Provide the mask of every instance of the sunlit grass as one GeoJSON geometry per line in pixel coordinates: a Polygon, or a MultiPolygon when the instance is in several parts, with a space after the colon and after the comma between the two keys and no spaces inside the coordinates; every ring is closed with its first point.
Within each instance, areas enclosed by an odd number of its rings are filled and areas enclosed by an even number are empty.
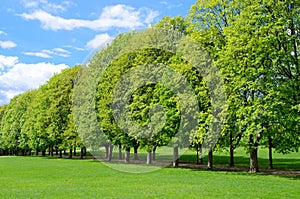
{"type": "MultiPolygon", "coordinates": [[[[299,185],[299,178],[278,177],[280,176],[243,173],[210,171],[174,168],[164,168],[153,172],[141,174],[137,174],[122,172],[112,169],[95,160],[79,160],[33,157],[0,157],[0,198],[295,198],[299,197],[300,192],[299,185]]],[[[140,169],[144,165],[138,165],[136,169],[140,169]]]]}

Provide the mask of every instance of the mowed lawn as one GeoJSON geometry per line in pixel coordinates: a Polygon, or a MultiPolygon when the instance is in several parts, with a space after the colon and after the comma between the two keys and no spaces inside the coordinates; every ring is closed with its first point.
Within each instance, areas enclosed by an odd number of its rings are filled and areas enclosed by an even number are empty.
{"type": "Polygon", "coordinates": [[[110,168],[95,160],[66,159],[34,157],[0,157],[0,198],[186,198],[184,199],[193,198],[299,198],[300,194],[300,179],[291,177],[282,177],[273,175],[251,174],[247,173],[227,172],[210,171],[176,168],[164,168],[153,172],[141,174],[136,174],[121,172],[110,168]]]}

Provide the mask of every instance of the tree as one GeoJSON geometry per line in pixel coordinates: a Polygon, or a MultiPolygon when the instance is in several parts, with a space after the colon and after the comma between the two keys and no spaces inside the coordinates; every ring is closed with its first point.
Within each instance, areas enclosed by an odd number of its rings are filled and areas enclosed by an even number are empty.
{"type": "Polygon", "coordinates": [[[26,117],[26,112],[31,103],[32,99],[35,97],[36,91],[32,90],[33,91],[28,91],[13,98],[10,103],[7,107],[5,113],[2,118],[1,123],[0,130],[2,134],[1,136],[2,144],[2,148],[8,150],[12,153],[16,155],[18,154],[19,150],[21,150],[23,156],[25,153],[25,151],[30,149],[27,142],[28,138],[26,134],[22,130],[26,117]]]}

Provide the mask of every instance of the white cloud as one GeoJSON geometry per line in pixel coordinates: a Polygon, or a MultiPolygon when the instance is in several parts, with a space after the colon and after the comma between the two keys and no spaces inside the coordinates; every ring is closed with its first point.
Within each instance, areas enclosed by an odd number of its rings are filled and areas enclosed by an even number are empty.
{"type": "Polygon", "coordinates": [[[17,46],[17,44],[11,41],[0,41],[0,47],[5,49],[9,48],[13,48],[17,46]]]}
{"type": "Polygon", "coordinates": [[[46,53],[42,52],[24,52],[23,54],[30,56],[34,56],[42,58],[51,58],[51,56],[46,53]]]}
{"type": "Polygon", "coordinates": [[[71,54],[71,52],[67,50],[60,48],[55,48],[51,50],[42,50],[38,52],[23,52],[23,54],[30,56],[34,56],[44,58],[52,58],[52,55],[56,55],[62,57],[69,57],[71,54]]]}
{"type": "Polygon", "coordinates": [[[141,27],[147,25],[152,22],[154,18],[158,16],[158,12],[151,10],[147,8],[136,9],[130,6],[118,4],[119,5],[104,7],[101,14],[98,19],[93,20],[71,19],[67,19],[57,16],[55,16],[42,10],[37,10],[30,14],[26,13],[21,14],[20,16],[27,20],[36,20],[40,21],[43,29],[56,31],[59,30],[72,30],[76,28],[88,28],[94,30],[106,30],[112,28],[132,28],[141,27]]]}
{"type": "Polygon", "coordinates": [[[105,34],[101,34],[97,35],[91,40],[86,44],[86,47],[89,49],[95,49],[102,45],[105,42],[111,39],[113,37],[110,37],[106,32],[105,34]]]}
{"type": "Polygon", "coordinates": [[[13,66],[17,63],[18,63],[18,57],[12,56],[6,56],[0,55],[0,71],[13,66]]]}
{"type": "Polygon", "coordinates": [[[67,68],[68,66],[64,64],[60,64],[56,65],[51,63],[45,63],[27,64],[18,62],[18,58],[14,57],[7,57],[0,55],[0,64],[11,67],[4,72],[5,73],[0,73],[0,104],[8,103],[11,98],[18,94],[22,93],[27,90],[31,89],[35,89],[46,82],[49,78],[53,76],[54,73],[59,73],[63,69],[67,68]],[[7,60],[2,63],[1,60],[7,60]]]}
{"type": "Polygon", "coordinates": [[[0,35],[7,35],[7,33],[1,30],[0,31],[0,35]]]}
{"type": "Polygon", "coordinates": [[[83,51],[86,49],[78,47],[70,45],[66,45],[63,47],[73,49],[79,51],[83,51]]]}
{"type": "Polygon", "coordinates": [[[47,1],[49,0],[21,0],[21,1],[25,8],[40,9],[44,10],[48,12],[53,13],[65,12],[67,9],[67,7],[70,7],[76,5],[73,3],[68,1],[64,1],[60,4],[56,4],[49,2],[47,1]]]}

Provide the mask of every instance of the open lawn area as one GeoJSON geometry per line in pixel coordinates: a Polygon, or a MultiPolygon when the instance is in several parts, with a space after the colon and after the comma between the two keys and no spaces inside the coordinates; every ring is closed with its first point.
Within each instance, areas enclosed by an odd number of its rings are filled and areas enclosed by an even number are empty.
{"type": "Polygon", "coordinates": [[[0,198],[298,198],[300,194],[300,178],[294,177],[285,177],[274,175],[252,174],[245,172],[231,172],[211,171],[176,168],[164,168],[150,173],[136,174],[121,172],[110,168],[95,160],[64,159],[39,157],[0,157],[0,198]]]}

